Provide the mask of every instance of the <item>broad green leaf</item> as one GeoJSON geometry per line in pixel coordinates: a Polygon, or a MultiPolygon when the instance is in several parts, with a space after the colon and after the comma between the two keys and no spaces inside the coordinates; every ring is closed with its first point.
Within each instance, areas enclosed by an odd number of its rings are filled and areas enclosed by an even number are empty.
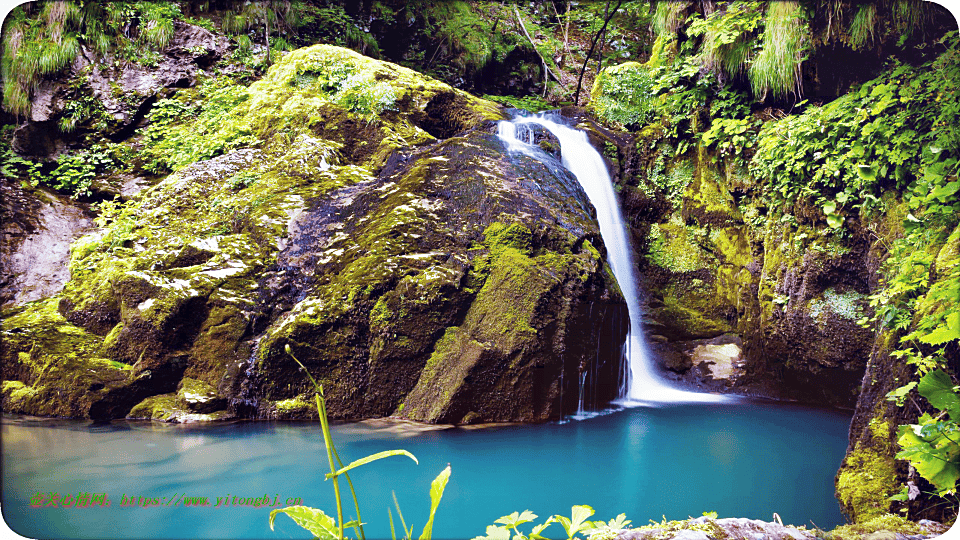
{"type": "Polygon", "coordinates": [[[897,459],[908,459],[920,475],[936,487],[941,493],[946,491],[955,490],[957,481],[960,480],[960,465],[956,458],[952,459],[944,452],[938,451],[928,444],[917,445],[913,448],[901,452],[896,455],[897,459]]]}
{"type": "Polygon", "coordinates": [[[823,210],[825,214],[830,215],[835,213],[837,205],[834,201],[827,201],[823,206],[823,210]]]}
{"type": "Polygon", "coordinates": [[[933,345],[940,345],[956,339],[960,339],[960,311],[947,316],[946,322],[940,325],[929,333],[919,338],[922,343],[933,345]]]}
{"type": "Polygon", "coordinates": [[[446,468],[435,478],[431,484],[430,494],[431,502],[431,508],[428,520],[420,536],[420,540],[430,540],[432,533],[432,527],[435,514],[446,486],[451,474],[451,466],[448,464],[446,468]]]}
{"type": "Polygon", "coordinates": [[[918,392],[930,402],[935,407],[941,410],[948,411],[951,417],[954,421],[960,420],[960,399],[955,390],[955,386],[950,376],[944,371],[938,369],[929,372],[921,378],[918,387],[918,392]]]}
{"type": "Polygon", "coordinates": [[[595,513],[591,506],[584,505],[576,505],[572,507],[572,515],[570,519],[559,515],[555,516],[560,523],[564,528],[569,538],[571,538],[580,531],[587,519],[595,513]]]}
{"type": "Polygon", "coordinates": [[[876,170],[872,166],[861,164],[859,164],[857,169],[860,177],[864,180],[868,181],[872,181],[876,180],[876,170]]]}
{"type": "Polygon", "coordinates": [[[960,191],[960,181],[953,181],[941,186],[939,186],[929,193],[926,198],[926,202],[929,202],[935,199],[937,199],[945,203],[949,202],[949,199],[959,191],[960,191]]]}
{"type": "Polygon", "coordinates": [[[833,214],[829,214],[831,215],[827,215],[827,221],[828,225],[832,228],[838,228],[842,226],[844,220],[840,216],[833,214]]]}
{"type": "Polygon", "coordinates": [[[486,529],[486,535],[475,537],[471,540],[510,540],[510,532],[508,528],[495,525],[489,525],[486,529]]]}
{"type": "Polygon", "coordinates": [[[280,513],[286,514],[298,525],[305,529],[316,537],[322,540],[336,540],[339,535],[339,531],[335,521],[332,517],[328,516],[321,510],[304,506],[292,506],[274,510],[269,514],[269,526],[273,531],[275,517],[280,513]]]}
{"type": "Polygon", "coordinates": [[[388,457],[397,456],[406,456],[410,458],[416,463],[418,463],[417,457],[405,450],[389,450],[370,455],[355,461],[333,473],[326,473],[326,479],[330,479],[338,476],[353,469],[371,462],[388,457]]]}
{"type": "Polygon", "coordinates": [[[504,516],[496,520],[495,523],[504,525],[510,528],[515,528],[523,524],[532,522],[539,516],[526,509],[522,514],[516,511],[507,516],[504,516]]]}

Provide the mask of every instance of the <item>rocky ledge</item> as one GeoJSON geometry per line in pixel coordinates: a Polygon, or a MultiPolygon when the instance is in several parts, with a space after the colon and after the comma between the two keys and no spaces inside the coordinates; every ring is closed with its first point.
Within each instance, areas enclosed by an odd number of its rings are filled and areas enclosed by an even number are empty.
{"type": "Polygon", "coordinates": [[[689,520],[668,522],[621,532],[612,538],[616,540],[819,540],[825,538],[837,540],[918,540],[938,537],[947,531],[948,527],[936,522],[924,520],[914,523],[889,515],[886,520],[857,525],[845,525],[831,531],[784,525],[778,521],[772,522],[742,518],[728,518],[716,519],[705,516],[689,520]]]}

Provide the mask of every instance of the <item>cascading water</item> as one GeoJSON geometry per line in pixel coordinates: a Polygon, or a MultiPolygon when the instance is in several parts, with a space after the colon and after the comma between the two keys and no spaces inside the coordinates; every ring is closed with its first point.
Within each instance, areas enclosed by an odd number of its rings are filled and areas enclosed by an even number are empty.
{"type": "Polygon", "coordinates": [[[567,126],[541,115],[518,117],[510,121],[501,121],[498,126],[498,134],[510,151],[520,152],[540,160],[542,153],[533,143],[533,132],[527,124],[537,124],[551,132],[560,142],[562,164],[573,173],[596,209],[600,231],[608,254],[608,262],[617,281],[628,307],[630,322],[630,330],[625,344],[628,369],[625,388],[621,389],[621,404],[625,405],[662,402],[716,402],[725,400],[728,396],[691,392],[671,387],[655,373],[652,358],[645,340],[641,324],[642,316],[627,231],[609,174],[602,158],[589,142],[585,132],[567,126]]]}

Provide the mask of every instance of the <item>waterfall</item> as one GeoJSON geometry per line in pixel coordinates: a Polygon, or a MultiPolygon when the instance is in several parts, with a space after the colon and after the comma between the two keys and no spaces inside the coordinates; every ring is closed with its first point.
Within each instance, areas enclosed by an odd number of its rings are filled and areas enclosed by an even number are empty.
{"type": "Polygon", "coordinates": [[[536,116],[518,117],[510,121],[501,121],[498,126],[498,134],[511,152],[520,152],[538,159],[543,153],[534,144],[534,134],[528,124],[537,124],[552,133],[560,142],[562,164],[575,176],[596,209],[600,232],[607,250],[608,262],[627,304],[630,319],[629,332],[625,345],[625,355],[628,367],[626,385],[621,391],[620,403],[627,406],[648,403],[677,402],[715,402],[725,400],[727,396],[686,391],[672,387],[655,372],[654,363],[643,333],[641,322],[642,316],[632,255],[625,225],[610,176],[602,157],[589,142],[585,132],[566,126],[541,114],[536,116]]]}

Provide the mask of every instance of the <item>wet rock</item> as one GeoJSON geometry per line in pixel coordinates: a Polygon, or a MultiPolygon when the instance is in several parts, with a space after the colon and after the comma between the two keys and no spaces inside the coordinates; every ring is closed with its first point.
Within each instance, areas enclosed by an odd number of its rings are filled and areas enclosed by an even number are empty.
{"type": "Polygon", "coordinates": [[[690,356],[683,353],[675,348],[661,341],[652,341],[649,346],[654,357],[662,368],[677,373],[685,373],[693,367],[694,363],[690,356]]]}

